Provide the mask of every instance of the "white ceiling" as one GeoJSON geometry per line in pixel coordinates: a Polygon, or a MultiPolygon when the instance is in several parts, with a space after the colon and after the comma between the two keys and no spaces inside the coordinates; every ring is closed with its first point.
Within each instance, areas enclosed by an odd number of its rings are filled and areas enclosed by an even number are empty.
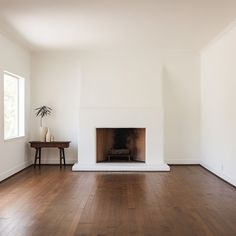
{"type": "Polygon", "coordinates": [[[1,24],[11,29],[29,44],[33,50],[60,50],[109,47],[141,47],[148,46],[160,48],[191,49],[201,49],[233,20],[236,16],[236,0],[8,0],[7,0],[0,0],[0,18],[1,24]]]}

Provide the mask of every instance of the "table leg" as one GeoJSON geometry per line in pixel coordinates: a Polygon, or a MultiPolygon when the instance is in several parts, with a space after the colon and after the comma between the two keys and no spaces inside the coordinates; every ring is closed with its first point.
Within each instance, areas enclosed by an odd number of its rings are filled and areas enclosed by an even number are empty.
{"type": "Polygon", "coordinates": [[[35,148],[35,155],[34,168],[35,168],[37,163],[37,159],[39,159],[39,168],[41,165],[41,148],[35,148]]]}
{"type": "Polygon", "coordinates": [[[36,164],[38,156],[38,148],[35,148],[35,155],[34,168],[36,167],[36,164]]]}
{"type": "Polygon", "coordinates": [[[64,166],[66,166],[65,157],[65,152],[63,147],[62,151],[64,163],[64,166]]]}
{"type": "Polygon", "coordinates": [[[39,167],[41,167],[41,148],[39,148],[39,167]]]}
{"type": "Polygon", "coordinates": [[[59,152],[60,162],[60,169],[62,165],[62,152],[61,148],[59,148],[59,152]]]}
{"type": "Polygon", "coordinates": [[[65,167],[66,166],[65,157],[65,155],[64,148],[59,148],[60,162],[60,169],[62,166],[62,159],[65,167]]]}

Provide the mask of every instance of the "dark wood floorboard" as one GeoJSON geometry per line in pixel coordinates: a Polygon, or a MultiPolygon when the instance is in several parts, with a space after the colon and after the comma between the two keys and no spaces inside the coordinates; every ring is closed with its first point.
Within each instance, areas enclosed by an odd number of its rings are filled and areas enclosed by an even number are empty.
{"type": "Polygon", "coordinates": [[[0,235],[39,236],[101,235],[113,235],[120,236],[131,235],[135,236],[144,235],[201,236],[236,236],[236,189],[218,178],[199,166],[171,166],[171,172],[132,172],[72,172],[70,166],[60,170],[59,166],[42,166],[41,170],[29,168],[10,178],[0,184],[0,235]]]}

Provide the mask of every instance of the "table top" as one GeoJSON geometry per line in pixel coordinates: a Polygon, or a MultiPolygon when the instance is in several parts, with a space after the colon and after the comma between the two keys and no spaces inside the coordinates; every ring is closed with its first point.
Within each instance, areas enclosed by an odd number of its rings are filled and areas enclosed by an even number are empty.
{"type": "Polygon", "coordinates": [[[33,141],[28,142],[31,144],[31,147],[38,148],[51,148],[49,147],[54,148],[54,147],[57,148],[68,148],[70,144],[70,141],[55,141],[49,142],[33,141]]]}

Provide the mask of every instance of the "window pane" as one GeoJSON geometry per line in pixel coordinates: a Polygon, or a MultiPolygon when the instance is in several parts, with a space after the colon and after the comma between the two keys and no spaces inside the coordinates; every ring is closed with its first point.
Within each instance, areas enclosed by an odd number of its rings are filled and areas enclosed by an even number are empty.
{"type": "Polygon", "coordinates": [[[4,74],[4,138],[6,139],[19,136],[18,135],[18,79],[10,75],[6,74],[4,74]]]}
{"type": "Polygon", "coordinates": [[[22,136],[24,136],[25,128],[25,121],[24,123],[25,117],[25,82],[23,78],[21,78],[17,81],[19,81],[19,91],[18,89],[19,97],[19,109],[18,107],[19,111],[19,115],[18,113],[19,119],[18,117],[19,121],[19,134],[17,135],[22,136]]]}
{"type": "Polygon", "coordinates": [[[8,139],[17,137],[22,136],[24,136],[25,110],[25,86],[24,79],[21,77],[12,74],[5,71],[4,76],[4,139],[8,139]]]}

